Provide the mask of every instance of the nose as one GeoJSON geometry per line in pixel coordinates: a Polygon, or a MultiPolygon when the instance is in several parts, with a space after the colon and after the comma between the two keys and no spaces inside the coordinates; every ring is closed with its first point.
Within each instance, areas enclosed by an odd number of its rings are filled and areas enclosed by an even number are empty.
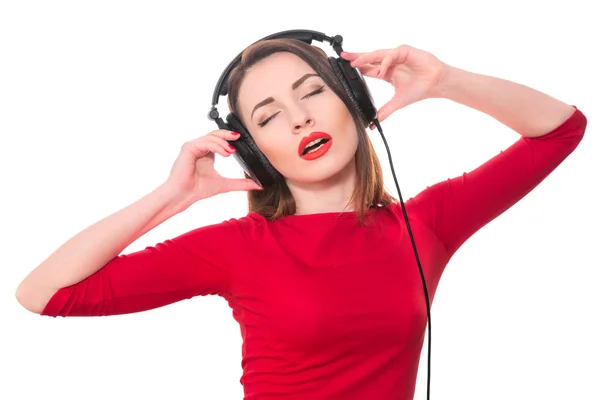
{"type": "Polygon", "coordinates": [[[296,107],[291,113],[290,117],[291,121],[292,129],[295,134],[302,132],[306,127],[314,126],[314,118],[309,115],[308,111],[300,107],[296,107]]]}
{"type": "Polygon", "coordinates": [[[313,123],[313,120],[310,118],[307,118],[305,122],[301,123],[295,123],[293,129],[294,133],[300,133],[304,127],[315,125],[313,123]]]}

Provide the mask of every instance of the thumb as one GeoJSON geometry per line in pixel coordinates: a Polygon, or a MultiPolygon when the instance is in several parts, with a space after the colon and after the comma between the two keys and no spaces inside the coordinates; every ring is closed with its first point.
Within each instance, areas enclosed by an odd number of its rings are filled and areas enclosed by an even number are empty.
{"type": "Polygon", "coordinates": [[[380,123],[382,122],[398,108],[390,101],[382,106],[378,111],[377,114],[377,118],[380,123]]]}
{"type": "Polygon", "coordinates": [[[234,179],[228,179],[227,178],[223,192],[240,191],[259,190],[263,190],[263,188],[251,179],[247,178],[238,178],[234,179]]]}
{"type": "Polygon", "coordinates": [[[381,107],[378,111],[377,116],[379,122],[381,122],[387,118],[393,113],[401,108],[406,106],[408,104],[398,99],[392,99],[381,107]]]}

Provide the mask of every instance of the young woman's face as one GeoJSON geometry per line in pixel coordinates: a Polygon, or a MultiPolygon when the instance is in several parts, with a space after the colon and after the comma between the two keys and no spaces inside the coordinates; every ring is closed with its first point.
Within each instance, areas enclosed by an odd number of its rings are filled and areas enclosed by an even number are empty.
{"type": "Polygon", "coordinates": [[[242,121],[258,146],[276,169],[290,182],[305,183],[314,183],[323,181],[333,177],[349,166],[354,157],[358,143],[356,128],[353,118],[343,102],[325,83],[308,64],[294,54],[285,52],[274,54],[252,67],[244,79],[240,88],[238,104],[242,121]]]}

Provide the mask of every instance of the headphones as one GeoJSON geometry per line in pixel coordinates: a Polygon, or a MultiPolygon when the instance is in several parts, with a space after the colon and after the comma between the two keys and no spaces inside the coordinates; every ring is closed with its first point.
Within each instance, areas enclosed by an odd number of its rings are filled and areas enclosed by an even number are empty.
{"type": "MultiPolygon", "coordinates": [[[[242,168],[255,182],[264,187],[283,182],[283,177],[271,164],[257,146],[245,127],[237,117],[232,113],[226,116],[226,123],[219,117],[219,113],[216,107],[220,96],[228,94],[228,78],[234,67],[241,61],[241,53],[233,59],[221,75],[215,88],[212,99],[212,107],[208,115],[209,119],[214,120],[219,128],[240,133],[240,137],[233,141],[227,141],[237,150],[232,154],[242,168]]],[[[340,57],[328,57],[329,65],[354,106],[359,112],[362,118],[366,123],[365,127],[374,122],[376,118],[377,111],[370,92],[361,74],[346,60],[340,57]]],[[[314,40],[330,43],[339,56],[342,51],[342,36],[338,35],[331,37],[319,32],[308,30],[289,30],[270,35],[260,40],[287,38],[299,40],[309,44],[314,40]]]]}
{"type": "MultiPolygon", "coordinates": [[[[341,57],[343,37],[339,35],[331,37],[320,32],[309,30],[287,30],[267,36],[252,44],[263,40],[283,38],[287,38],[299,40],[310,45],[315,40],[329,43],[337,53],[338,57],[328,57],[329,65],[354,106],[358,111],[366,128],[373,122],[380,132],[387,151],[393,177],[395,182],[413,249],[420,272],[425,295],[429,327],[428,346],[427,399],[429,400],[430,386],[431,340],[431,327],[430,302],[426,283],[416,246],[393,166],[390,152],[377,117],[377,110],[367,85],[359,71],[351,66],[349,62],[341,57]]],[[[264,154],[260,150],[247,130],[238,118],[232,112],[226,116],[226,122],[222,120],[216,107],[220,96],[225,96],[228,92],[228,79],[231,72],[239,63],[243,52],[240,52],[229,64],[222,73],[214,89],[212,100],[212,106],[207,117],[215,122],[220,129],[238,132],[241,136],[236,140],[228,142],[237,150],[232,154],[243,169],[255,182],[264,187],[283,182],[284,178],[271,164],[264,154]]]]}

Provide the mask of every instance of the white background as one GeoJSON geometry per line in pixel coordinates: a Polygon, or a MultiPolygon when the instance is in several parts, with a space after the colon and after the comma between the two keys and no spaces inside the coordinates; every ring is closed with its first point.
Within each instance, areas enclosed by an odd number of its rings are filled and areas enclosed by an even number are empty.
{"type": "MultiPolygon", "coordinates": [[[[451,260],[441,281],[432,310],[432,399],[600,399],[599,332],[598,190],[599,175],[598,104],[598,40],[600,32],[591,1],[481,2],[461,0],[418,2],[378,1],[337,8],[325,1],[275,2],[92,1],[4,1],[0,7],[0,146],[2,259],[0,269],[0,399],[242,399],[240,330],[224,300],[215,296],[196,298],[144,313],[100,318],[50,318],[32,314],[20,306],[13,295],[19,282],[54,250],[79,231],[144,196],[165,180],[182,144],[217,128],[206,118],[216,80],[227,63],[247,45],[271,33],[291,29],[312,29],[343,36],[347,51],[368,51],[408,44],[430,51],[450,65],[523,83],[579,107],[589,119],[586,136],[575,152],[529,195],[470,239],[451,260]]],[[[516,141],[518,135],[485,114],[445,100],[426,100],[398,111],[382,124],[405,201],[430,184],[473,169],[516,141]]],[[[200,202],[133,242],[124,252],[134,252],[200,226],[247,214],[245,193],[237,191],[200,202]]],[[[387,188],[396,194],[385,149],[378,131],[369,131],[385,171],[387,188]]],[[[378,107],[390,98],[394,89],[386,83],[367,78],[378,107]]],[[[426,399],[427,339],[423,348],[415,399],[426,399]]],[[[216,167],[222,174],[233,177],[242,174],[234,160],[217,156],[216,167]]],[[[219,109],[223,115],[228,111],[223,97],[219,109]]],[[[332,49],[319,43],[331,56],[332,49]]]]}

